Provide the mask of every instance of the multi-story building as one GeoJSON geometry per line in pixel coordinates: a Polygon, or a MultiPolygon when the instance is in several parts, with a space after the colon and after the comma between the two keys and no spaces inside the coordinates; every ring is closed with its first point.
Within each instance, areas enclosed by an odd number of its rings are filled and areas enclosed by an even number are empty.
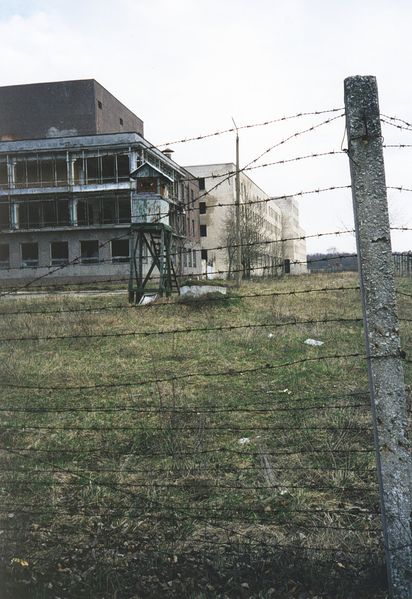
{"type": "MultiPolygon", "coordinates": [[[[285,271],[294,274],[306,272],[306,245],[304,239],[292,240],[305,234],[299,225],[299,215],[297,202],[294,198],[272,199],[243,172],[240,172],[240,211],[242,255],[242,268],[244,276],[252,276],[280,274],[285,271]]],[[[236,168],[232,162],[221,164],[195,165],[186,167],[199,181],[199,199],[202,266],[202,271],[212,276],[227,276],[233,273],[236,262],[235,208],[236,190],[234,173],[236,168]]]]}
{"type": "MultiPolygon", "coordinates": [[[[199,274],[200,235],[198,213],[198,184],[189,173],[170,158],[170,152],[158,150],[143,137],[143,122],[93,80],[0,88],[0,283],[6,285],[36,279],[40,282],[59,282],[128,279],[131,252],[129,229],[132,223],[161,222],[172,229],[172,257],[177,274],[199,274]]],[[[148,264],[151,260],[146,251],[141,262],[148,264]]]]}

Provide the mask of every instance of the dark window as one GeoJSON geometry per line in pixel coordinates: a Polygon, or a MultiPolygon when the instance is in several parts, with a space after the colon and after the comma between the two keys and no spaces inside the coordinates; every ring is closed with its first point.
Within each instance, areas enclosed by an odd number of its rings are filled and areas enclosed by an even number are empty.
{"type": "Polygon", "coordinates": [[[205,225],[200,225],[200,236],[202,237],[206,237],[207,235],[207,226],[205,225]]]}
{"type": "Polygon", "coordinates": [[[205,214],[206,212],[206,203],[204,202],[200,202],[199,205],[199,213],[201,214],[205,214]]]}
{"type": "Polygon", "coordinates": [[[119,239],[111,241],[112,255],[112,262],[129,262],[130,253],[129,248],[129,239],[119,239]]]}
{"type": "Polygon", "coordinates": [[[99,260],[99,245],[97,240],[91,241],[80,241],[81,251],[81,263],[97,263],[99,260]]]}
{"type": "Polygon", "coordinates": [[[290,274],[290,259],[285,259],[284,262],[284,273],[286,274],[290,274]]]}
{"type": "Polygon", "coordinates": [[[198,180],[199,186],[199,190],[201,190],[201,191],[205,190],[205,178],[199,178],[198,180]]]}
{"type": "Polygon", "coordinates": [[[36,267],[38,264],[38,243],[22,243],[21,246],[22,267],[36,267]]]}
{"type": "Polygon", "coordinates": [[[202,249],[201,252],[201,258],[202,260],[206,260],[207,262],[208,257],[208,253],[207,249],[202,249]]]}
{"type": "Polygon", "coordinates": [[[62,265],[68,263],[68,242],[59,241],[57,242],[51,242],[50,246],[51,252],[51,265],[62,265]]]}
{"type": "Polygon", "coordinates": [[[123,199],[119,199],[118,202],[118,222],[121,223],[130,223],[131,221],[131,207],[130,200],[129,198],[125,198],[123,199]]]}
{"type": "Polygon", "coordinates": [[[23,202],[19,204],[19,227],[23,229],[33,228],[37,228],[41,226],[41,202],[34,200],[32,201],[23,202]]]}
{"type": "Polygon", "coordinates": [[[0,205],[0,229],[7,229],[10,227],[9,222],[9,206],[7,202],[1,202],[0,205]]]}
{"type": "Polygon", "coordinates": [[[9,268],[9,245],[7,244],[0,244],[0,268],[9,268]]]}
{"type": "Polygon", "coordinates": [[[101,110],[103,106],[101,101],[99,99],[97,102],[99,110],[100,108],[101,110]]]}
{"type": "Polygon", "coordinates": [[[8,178],[7,163],[5,162],[0,162],[0,186],[3,187],[8,187],[8,178]]]}
{"type": "Polygon", "coordinates": [[[124,124],[123,120],[121,117],[119,120],[121,126],[125,125],[124,124]]]}
{"type": "Polygon", "coordinates": [[[195,201],[194,192],[195,191],[191,190],[191,201],[193,205],[195,201]]]}
{"type": "Polygon", "coordinates": [[[103,224],[116,223],[116,203],[114,198],[107,198],[103,200],[103,224]]]}
{"type": "Polygon", "coordinates": [[[130,171],[129,164],[129,159],[128,155],[124,155],[122,154],[117,156],[118,181],[119,180],[129,180],[129,175],[130,171]]]}
{"type": "Polygon", "coordinates": [[[192,235],[194,238],[195,234],[195,222],[196,221],[192,220],[192,235]]]}
{"type": "Polygon", "coordinates": [[[193,253],[193,267],[196,267],[197,265],[197,260],[196,251],[194,248],[193,253]]]}

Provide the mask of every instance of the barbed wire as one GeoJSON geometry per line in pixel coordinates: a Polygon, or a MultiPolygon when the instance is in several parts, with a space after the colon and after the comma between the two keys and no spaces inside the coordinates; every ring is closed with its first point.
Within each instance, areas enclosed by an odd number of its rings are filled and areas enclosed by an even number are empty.
{"type": "Polygon", "coordinates": [[[96,383],[91,385],[87,384],[82,385],[48,386],[26,385],[7,381],[3,381],[3,387],[14,389],[47,390],[63,390],[67,391],[78,390],[97,390],[107,388],[134,387],[181,380],[199,377],[209,377],[232,376],[247,374],[295,366],[301,364],[314,361],[337,359],[356,358],[361,357],[364,359],[380,359],[392,356],[392,354],[386,354],[371,356],[366,356],[362,351],[342,354],[332,354],[320,356],[309,356],[287,362],[273,364],[269,363],[251,368],[236,369],[232,369],[220,371],[202,371],[175,375],[171,377],[157,378],[135,381],[125,381],[113,383],[96,383]]]}
{"type": "Polygon", "coordinates": [[[151,147],[157,148],[161,146],[166,146],[175,145],[181,143],[186,143],[192,141],[196,141],[218,136],[223,134],[236,132],[236,130],[241,130],[265,126],[276,123],[295,119],[307,116],[316,116],[324,114],[344,111],[344,108],[333,108],[319,111],[303,112],[297,113],[293,115],[287,115],[261,122],[243,125],[238,126],[212,132],[207,134],[161,143],[156,146],[151,147]]]}
{"type": "Polygon", "coordinates": [[[260,323],[251,323],[240,325],[223,325],[211,327],[194,327],[159,330],[143,331],[121,331],[97,333],[85,333],[61,335],[53,335],[17,337],[0,337],[0,342],[42,341],[72,339],[93,339],[134,336],[152,336],[197,333],[202,332],[217,332],[238,330],[245,329],[268,328],[278,328],[290,326],[321,324],[340,324],[357,323],[362,322],[362,318],[357,317],[349,318],[342,318],[296,320],[284,322],[260,323]]]}

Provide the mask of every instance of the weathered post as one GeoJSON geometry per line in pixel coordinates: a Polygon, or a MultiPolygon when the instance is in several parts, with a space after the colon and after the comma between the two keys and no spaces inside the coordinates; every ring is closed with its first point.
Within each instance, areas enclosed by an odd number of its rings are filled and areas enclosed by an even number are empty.
{"type": "Polygon", "coordinates": [[[410,475],[411,471],[411,456],[406,436],[407,420],[404,383],[398,324],[395,305],[394,267],[392,258],[378,97],[376,78],[369,76],[348,77],[344,83],[348,148],[352,185],[353,203],[362,298],[366,349],[370,389],[385,550],[390,596],[394,599],[412,599],[411,573],[412,568],[410,475]]]}

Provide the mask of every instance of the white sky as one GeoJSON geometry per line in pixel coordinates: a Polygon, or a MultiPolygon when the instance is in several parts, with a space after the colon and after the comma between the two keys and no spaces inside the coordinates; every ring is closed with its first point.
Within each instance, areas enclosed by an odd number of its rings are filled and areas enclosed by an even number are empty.
{"type": "MultiPolygon", "coordinates": [[[[0,0],[0,85],[94,77],[145,121],[145,137],[155,144],[232,127],[232,115],[239,126],[295,113],[343,106],[343,79],[351,75],[374,75],[378,78],[381,112],[412,121],[412,80],[409,76],[412,52],[412,3],[406,0],[129,0],[0,0]]],[[[258,169],[250,175],[268,194],[277,195],[349,183],[348,157],[341,155],[258,169]]],[[[341,230],[352,227],[350,190],[303,197],[300,201],[301,223],[308,234],[341,230]]],[[[310,153],[340,149],[344,132],[344,118],[290,142],[266,155],[264,162],[285,159],[310,153]]],[[[241,132],[241,163],[245,164],[281,139],[327,117],[304,118],[241,132]]],[[[182,165],[234,161],[234,135],[227,134],[212,139],[173,146],[175,160],[182,165]]],[[[411,149],[386,150],[387,184],[412,188],[411,149]]],[[[389,192],[393,225],[412,226],[412,193],[389,192]]],[[[335,238],[328,237],[308,242],[308,251],[323,251],[331,247],[352,252],[355,243],[351,234],[335,238]]],[[[412,132],[406,132],[384,126],[385,143],[412,143],[412,132]]],[[[412,234],[398,233],[393,235],[394,250],[412,250],[412,234]]]]}

